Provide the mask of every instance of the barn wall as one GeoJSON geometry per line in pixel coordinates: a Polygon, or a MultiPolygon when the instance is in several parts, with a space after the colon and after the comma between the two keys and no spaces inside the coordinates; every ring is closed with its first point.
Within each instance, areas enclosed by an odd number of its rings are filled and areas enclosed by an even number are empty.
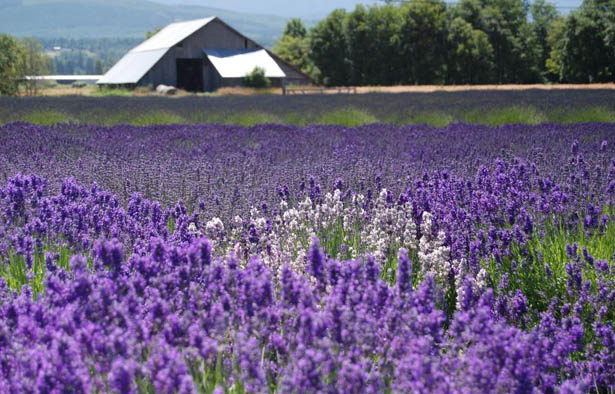
{"type": "Polygon", "coordinates": [[[199,44],[201,49],[206,48],[244,49],[259,48],[261,47],[253,41],[245,38],[238,34],[223,23],[218,20],[214,20],[186,40],[195,40],[196,43],[199,44]]]}
{"type": "MultiPolygon", "coordinates": [[[[229,87],[239,87],[243,86],[243,78],[222,78],[218,75],[216,80],[217,84],[216,88],[229,87]]],[[[269,78],[271,83],[270,87],[282,87],[283,78],[269,78]]]]}
{"type": "MultiPolygon", "coordinates": [[[[178,45],[170,49],[163,57],[144,77],[138,85],[150,85],[154,86],[162,84],[177,86],[177,78],[176,59],[189,58],[206,58],[202,48],[226,48],[230,49],[261,48],[253,41],[243,37],[218,20],[214,20],[187,38],[178,45]]],[[[204,62],[203,75],[204,86],[205,90],[214,90],[221,85],[219,76],[213,75],[212,77],[212,72],[217,74],[211,67],[210,62],[204,62]]]]}
{"type": "Polygon", "coordinates": [[[160,59],[153,68],[149,70],[139,83],[139,85],[151,85],[154,87],[161,84],[176,86],[177,82],[176,71],[176,59],[172,48],[160,59]]]}

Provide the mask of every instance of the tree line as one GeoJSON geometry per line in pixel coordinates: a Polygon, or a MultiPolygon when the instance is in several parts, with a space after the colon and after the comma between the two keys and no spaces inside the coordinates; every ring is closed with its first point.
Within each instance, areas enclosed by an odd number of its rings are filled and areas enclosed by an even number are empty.
{"type": "Polygon", "coordinates": [[[69,75],[90,74],[101,75],[109,69],[129,50],[141,42],[141,40],[137,38],[38,38],[44,49],[51,50],[59,46],[61,49],[57,51],[53,51],[52,62],[52,68],[48,71],[54,74],[69,75]]]}
{"type": "Polygon", "coordinates": [[[555,6],[545,0],[536,0],[531,3],[525,0],[462,0],[452,5],[440,0],[410,0],[397,5],[387,0],[383,5],[367,7],[360,5],[350,12],[336,10],[308,31],[299,19],[291,20],[273,50],[280,57],[294,64],[321,84],[337,86],[352,85],[521,83],[565,82],[584,83],[615,81],[615,0],[584,0],[579,9],[566,15],[560,14],[555,6]]]}

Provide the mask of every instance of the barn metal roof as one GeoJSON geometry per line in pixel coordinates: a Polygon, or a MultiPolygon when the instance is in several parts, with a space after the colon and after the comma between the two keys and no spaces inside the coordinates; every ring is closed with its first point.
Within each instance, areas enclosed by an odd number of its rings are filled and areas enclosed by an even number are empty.
{"type": "Polygon", "coordinates": [[[189,21],[172,23],[168,25],[149,39],[134,48],[131,52],[139,52],[163,49],[168,49],[176,45],[215,19],[215,17],[211,17],[207,18],[199,19],[189,21]]]}
{"type": "Polygon", "coordinates": [[[211,49],[207,48],[203,50],[222,78],[242,78],[252,71],[257,67],[263,68],[265,72],[265,76],[269,78],[283,78],[287,76],[272,57],[263,49],[244,49],[240,50],[230,49],[211,49]]]}
{"type": "Polygon", "coordinates": [[[90,81],[94,82],[98,80],[103,76],[100,75],[38,75],[34,76],[25,76],[25,80],[32,80],[53,81],[90,81]]]}
{"type": "Polygon", "coordinates": [[[182,41],[215,19],[215,17],[210,17],[191,21],[171,23],[167,26],[150,38],[131,50],[114,65],[96,84],[127,84],[136,83],[166,54],[168,50],[182,41]]]}
{"type": "Polygon", "coordinates": [[[169,48],[164,48],[156,50],[139,52],[129,52],[116,63],[102,78],[98,80],[97,84],[127,84],[136,83],[163,57],[169,48]]]}

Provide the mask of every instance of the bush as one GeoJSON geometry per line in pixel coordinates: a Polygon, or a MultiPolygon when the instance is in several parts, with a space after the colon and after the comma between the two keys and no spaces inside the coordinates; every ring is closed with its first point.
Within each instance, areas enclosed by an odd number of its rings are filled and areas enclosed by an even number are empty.
{"type": "Polygon", "coordinates": [[[265,75],[265,70],[259,67],[255,67],[253,70],[244,77],[244,86],[248,87],[257,88],[266,88],[270,86],[271,82],[265,75]]]}

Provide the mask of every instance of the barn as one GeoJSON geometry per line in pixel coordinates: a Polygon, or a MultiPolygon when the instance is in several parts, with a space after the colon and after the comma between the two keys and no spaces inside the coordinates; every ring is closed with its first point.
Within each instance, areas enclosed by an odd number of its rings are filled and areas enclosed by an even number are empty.
{"type": "Polygon", "coordinates": [[[115,64],[96,84],[129,87],[144,86],[170,85],[189,91],[214,91],[219,88],[241,86],[245,75],[257,67],[264,69],[273,86],[281,86],[285,84],[302,85],[312,83],[309,77],[271,52],[235,30],[217,17],[172,23],[130,51],[115,64]]]}

